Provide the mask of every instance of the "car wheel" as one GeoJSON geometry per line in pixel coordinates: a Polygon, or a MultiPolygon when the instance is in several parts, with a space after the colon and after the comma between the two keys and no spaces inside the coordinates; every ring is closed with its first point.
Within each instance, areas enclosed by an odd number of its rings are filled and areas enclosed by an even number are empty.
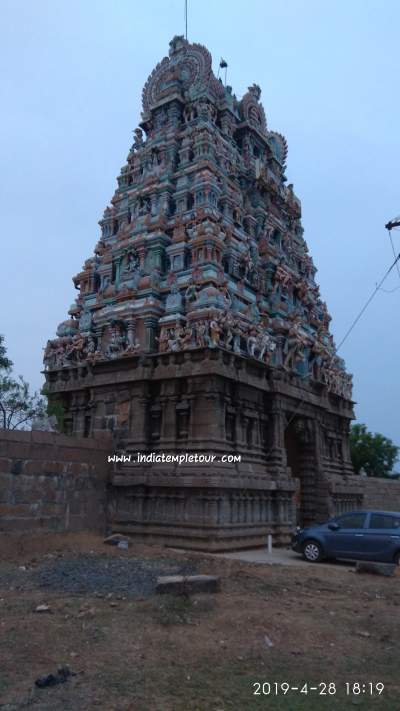
{"type": "Polygon", "coordinates": [[[395,554],[394,559],[394,564],[400,566],[400,551],[399,551],[395,554]]]}
{"type": "Polygon", "coordinates": [[[323,557],[323,553],[322,548],[318,542],[314,540],[309,540],[304,543],[303,548],[303,555],[305,559],[309,562],[317,562],[321,561],[323,557]]]}

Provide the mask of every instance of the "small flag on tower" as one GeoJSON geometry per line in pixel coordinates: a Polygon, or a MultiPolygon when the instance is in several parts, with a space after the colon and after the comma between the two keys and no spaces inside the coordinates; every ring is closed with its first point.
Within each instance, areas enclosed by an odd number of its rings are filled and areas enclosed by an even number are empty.
{"type": "Polygon", "coordinates": [[[226,61],[222,58],[221,58],[219,66],[221,67],[219,68],[227,68],[228,65],[226,61]]]}

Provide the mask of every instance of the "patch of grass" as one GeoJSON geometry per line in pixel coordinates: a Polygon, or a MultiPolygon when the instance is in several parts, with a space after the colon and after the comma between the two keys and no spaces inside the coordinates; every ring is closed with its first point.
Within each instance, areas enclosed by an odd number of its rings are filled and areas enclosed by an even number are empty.
{"type": "Polygon", "coordinates": [[[151,619],[158,624],[166,626],[173,625],[196,624],[198,619],[202,616],[209,614],[214,611],[217,603],[214,597],[206,595],[202,596],[191,597],[187,595],[179,595],[165,594],[153,598],[150,603],[146,608],[142,608],[143,612],[150,613],[151,619]]]}
{"type": "Polygon", "coordinates": [[[154,618],[157,623],[163,625],[191,624],[193,615],[194,607],[192,599],[189,597],[184,595],[178,596],[165,594],[154,600],[154,618]]]}

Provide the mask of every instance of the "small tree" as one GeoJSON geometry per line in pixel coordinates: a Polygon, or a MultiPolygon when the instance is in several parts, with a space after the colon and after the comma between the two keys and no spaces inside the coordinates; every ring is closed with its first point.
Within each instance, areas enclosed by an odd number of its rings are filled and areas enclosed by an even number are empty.
{"type": "Polygon", "coordinates": [[[36,393],[31,394],[29,391],[29,385],[20,375],[16,380],[12,373],[12,362],[6,357],[6,348],[4,344],[4,336],[0,336],[0,428],[9,429],[26,429],[34,417],[43,417],[46,413],[46,405],[45,400],[36,393]]]}
{"type": "Polygon", "coordinates": [[[366,425],[362,424],[356,424],[351,426],[350,437],[350,446],[352,462],[356,473],[359,474],[362,468],[368,476],[375,477],[388,477],[398,456],[399,448],[388,438],[378,433],[372,433],[368,431],[366,425]]]}
{"type": "Polygon", "coordinates": [[[12,367],[12,361],[9,360],[6,355],[6,348],[4,342],[4,336],[0,334],[0,373],[2,370],[9,371],[12,367]]]}
{"type": "Polygon", "coordinates": [[[46,413],[49,418],[55,418],[57,425],[57,429],[60,433],[64,433],[65,409],[64,405],[61,399],[54,395],[49,399],[48,391],[46,385],[41,389],[41,395],[47,400],[46,413]]]}

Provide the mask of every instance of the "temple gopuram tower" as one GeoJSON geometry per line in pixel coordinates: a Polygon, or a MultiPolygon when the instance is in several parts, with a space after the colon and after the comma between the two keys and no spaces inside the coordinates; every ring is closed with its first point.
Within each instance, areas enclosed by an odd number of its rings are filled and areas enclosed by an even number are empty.
{"type": "Polygon", "coordinates": [[[89,436],[113,430],[116,450],[133,454],[216,454],[214,463],[146,462],[116,465],[110,487],[110,528],[148,540],[213,550],[264,544],[269,531],[282,543],[296,523],[306,524],[357,506],[357,494],[346,488],[346,475],[352,474],[348,436],[352,417],[351,378],[337,354],[329,327],[330,317],[315,280],[316,270],[303,236],[300,202],[285,177],[287,146],[284,136],[268,128],[258,85],[252,84],[241,100],[213,74],[210,52],[177,36],[171,41],[169,55],[158,64],[143,87],[143,114],[115,192],[100,222],[101,233],[93,253],[73,280],[78,294],[67,319],[58,326],[56,339],[47,342],[44,361],[49,399],[63,403],[67,434],[89,436]],[[240,462],[220,461],[223,455],[240,455],[240,462]]]}

